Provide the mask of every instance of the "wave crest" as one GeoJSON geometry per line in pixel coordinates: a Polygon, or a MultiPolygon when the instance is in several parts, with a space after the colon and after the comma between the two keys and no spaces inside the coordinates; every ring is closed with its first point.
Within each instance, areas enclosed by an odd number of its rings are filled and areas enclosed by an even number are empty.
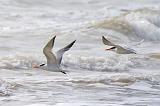
{"type": "MultiPolygon", "coordinates": [[[[160,25],[160,21],[159,16],[160,18],[160,13],[156,10],[146,9],[146,8],[144,9],[140,9],[132,11],[130,11],[126,13],[119,16],[108,19],[95,25],[95,27],[100,28],[112,30],[119,33],[124,34],[122,35],[129,37],[127,38],[144,39],[150,41],[159,41],[160,39],[160,31],[159,29],[160,25]]],[[[121,39],[123,38],[122,36],[121,39]]],[[[120,34],[119,36],[121,36],[120,34]]]]}

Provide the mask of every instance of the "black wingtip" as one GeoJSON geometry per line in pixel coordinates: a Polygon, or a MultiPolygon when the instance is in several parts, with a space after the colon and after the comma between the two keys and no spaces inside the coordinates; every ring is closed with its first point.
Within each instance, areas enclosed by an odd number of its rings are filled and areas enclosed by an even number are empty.
{"type": "Polygon", "coordinates": [[[52,39],[53,43],[56,37],[56,34],[52,39]]]}
{"type": "Polygon", "coordinates": [[[107,39],[103,36],[102,35],[102,40],[105,39],[107,39]]]}
{"type": "Polygon", "coordinates": [[[56,38],[56,34],[55,36],[52,38],[56,38]]]}
{"type": "Polygon", "coordinates": [[[71,44],[71,47],[76,41],[75,39],[71,44]]]}
{"type": "Polygon", "coordinates": [[[75,40],[72,42],[75,43],[77,41],[75,40]]]}
{"type": "Polygon", "coordinates": [[[56,34],[53,38],[52,36],[52,41],[54,41],[56,37],[56,34]]]}
{"type": "Polygon", "coordinates": [[[103,36],[102,37],[102,41],[104,45],[105,43],[106,38],[103,36]]]}
{"type": "Polygon", "coordinates": [[[55,35],[52,39],[52,47],[53,47],[56,36],[55,35]]]}

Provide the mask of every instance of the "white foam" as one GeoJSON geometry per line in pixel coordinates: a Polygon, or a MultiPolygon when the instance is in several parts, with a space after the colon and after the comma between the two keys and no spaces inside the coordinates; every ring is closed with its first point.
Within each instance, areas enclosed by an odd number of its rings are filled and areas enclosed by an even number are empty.
{"type": "Polygon", "coordinates": [[[14,88],[14,85],[10,83],[3,80],[0,80],[0,96],[9,96],[11,93],[11,89],[14,88]]]}
{"type": "MultiPolygon", "coordinates": [[[[132,14],[128,14],[125,18],[127,19],[127,21],[130,25],[137,36],[138,37],[140,37],[142,39],[149,40],[153,40],[155,41],[160,39],[160,32],[159,27],[155,26],[154,23],[150,22],[147,18],[151,17],[150,20],[152,20],[152,17],[150,16],[146,18],[144,18],[146,17],[141,15],[143,14],[139,15],[138,13],[130,13],[132,14]]],[[[157,17],[158,18],[160,15],[157,17]]],[[[154,16],[153,17],[154,19],[154,16]]],[[[160,20],[159,21],[160,23],[160,20]]]]}

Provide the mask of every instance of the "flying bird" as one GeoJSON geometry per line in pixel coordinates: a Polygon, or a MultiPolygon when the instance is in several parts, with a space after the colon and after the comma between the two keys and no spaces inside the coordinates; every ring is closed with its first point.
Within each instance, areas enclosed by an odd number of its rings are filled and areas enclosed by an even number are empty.
{"type": "MultiPolygon", "coordinates": [[[[59,72],[58,71],[63,73],[66,74],[66,72],[62,70],[60,64],[61,66],[62,57],[63,59],[63,54],[67,51],[73,46],[76,41],[77,40],[75,40],[68,45],[63,48],[59,50],[54,54],[52,51],[52,49],[53,49],[56,36],[54,36],[45,46],[43,49],[43,52],[47,60],[47,66],[45,68],[46,70],[51,71],[55,71],[59,72]]],[[[36,65],[35,64],[31,67],[35,68],[39,68],[44,66],[46,64],[36,65]]]]}
{"type": "Polygon", "coordinates": [[[119,54],[136,54],[135,50],[125,47],[123,47],[119,45],[117,45],[113,43],[108,40],[103,36],[102,37],[102,41],[105,45],[112,46],[110,48],[104,49],[108,51],[110,51],[108,50],[113,51],[119,54]]]}

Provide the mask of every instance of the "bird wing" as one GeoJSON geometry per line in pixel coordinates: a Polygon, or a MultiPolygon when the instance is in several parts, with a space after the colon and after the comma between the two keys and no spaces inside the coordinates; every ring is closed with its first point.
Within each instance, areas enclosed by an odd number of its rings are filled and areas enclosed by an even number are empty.
{"type": "Polygon", "coordinates": [[[102,37],[102,41],[105,45],[112,46],[116,46],[116,45],[108,40],[103,36],[102,37]]]}
{"type": "Polygon", "coordinates": [[[60,65],[63,57],[63,54],[71,48],[76,41],[75,39],[73,42],[72,42],[68,45],[61,49],[56,52],[56,56],[58,65],[60,65]]]}
{"type": "Polygon", "coordinates": [[[43,49],[43,52],[46,57],[47,61],[47,64],[57,64],[57,60],[54,54],[53,55],[52,49],[54,45],[54,43],[56,36],[54,36],[45,46],[43,49]]]}
{"type": "Polygon", "coordinates": [[[136,54],[136,51],[132,49],[127,47],[117,46],[117,50],[118,48],[117,52],[121,54],[129,54],[133,53],[136,54]]]}

